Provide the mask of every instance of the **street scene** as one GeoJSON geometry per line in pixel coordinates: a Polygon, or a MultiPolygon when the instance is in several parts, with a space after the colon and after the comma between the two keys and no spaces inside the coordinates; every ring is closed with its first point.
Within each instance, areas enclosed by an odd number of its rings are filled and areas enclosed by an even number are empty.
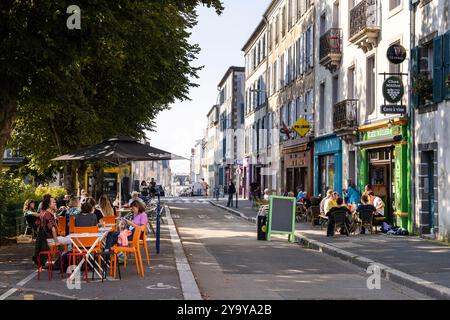
{"type": "Polygon", "coordinates": [[[175,301],[166,314],[178,319],[235,316],[279,317],[279,301],[425,301],[450,300],[450,143],[450,2],[446,0],[284,0],[80,1],[46,0],[38,1],[1,1],[0,15],[0,302],[29,300],[90,301],[175,301]]]}

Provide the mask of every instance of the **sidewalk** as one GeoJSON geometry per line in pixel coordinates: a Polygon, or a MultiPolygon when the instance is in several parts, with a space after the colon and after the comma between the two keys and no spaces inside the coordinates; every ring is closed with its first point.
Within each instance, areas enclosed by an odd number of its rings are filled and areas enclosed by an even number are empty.
{"type": "MultiPolygon", "coordinates": [[[[319,226],[314,226],[310,224],[296,223],[296,240],[303,245],[340,258],[363,268],[375,263],[381,267],[382,275],[386,278],[434,297],[444,299],[450,299],[450,246],[440,243],[423,239],[413,236],[390,236],[381,233],[377,234],[353,235],[349,237],[344,236],[326,237],[326,229],[321,230],[319,226]]],[[[238,208],[228,208],[245,219],[254,222],[256,215],[256,210],[251,208],[251,201],[243,200],[239,202],[238,208]]],[[[214,205],[227,206],[225,201],[209,201],[214,205]]]]}
{"type": "Polygon", "coordinates": [[[0,247],[0,300],[23,300],[28,295],[32,295],[32,300],[114,300],[118,299],[131,300],[179,300],[196,298],[201,299],[200,294],[195,295],[195,290],[188,280],[186,274],[192,273],[183,262],[185,258],[184,253],[180,251],[180,242],[174,225],[169,213],[165,213],[161,225],[161,240],[160,253],[156,255],[155,240],[155,234],[148,233],[148,245],[150,256],[150,265],[147,264],[143,253],[145,274],[144,278],[137,275],[134,260],[131,256],[129,266],[120,265],[122,280],[109,278],[102,283],[97,276],[94,281],[90,280],[92,275],[89,271],[89,284],[81,277],[81,290],[70,290],[67,285],[67,275],[64,279],[60,278],[59,271],[54,271],[53,279],[49,282],[46,270],[41,276],[41,280],[37,280],[36,273],[36,268],[31,259],[34,249],[34,244],[23,244],[0,247]]]}

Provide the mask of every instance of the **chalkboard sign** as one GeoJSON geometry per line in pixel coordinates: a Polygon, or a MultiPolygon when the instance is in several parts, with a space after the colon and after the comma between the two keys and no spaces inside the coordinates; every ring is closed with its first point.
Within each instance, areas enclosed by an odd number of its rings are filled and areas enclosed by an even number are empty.
{"type": "Polygon", "coordinates": [[[271,241],[270,240],[271,234],[288,234],[290,243],[294,241],[295,227],[296,202],[296,198],[290,197],[285,197],[271,196],[270,201],[268,221],[267,240],[271,241]]]}

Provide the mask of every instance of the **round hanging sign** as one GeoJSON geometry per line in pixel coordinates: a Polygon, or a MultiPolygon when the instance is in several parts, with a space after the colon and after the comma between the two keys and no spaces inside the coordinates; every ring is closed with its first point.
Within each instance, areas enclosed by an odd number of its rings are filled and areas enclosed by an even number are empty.
{"type": "Polygon", "coordinates": [[[387,53],[387,57],[390,62],[394,64],[401,64],[406,58],[406,51],[404,47],[399,44],[393,44],[388,48],[387,53]]]}
{"type": "Polygon", "coordinates": [[[391,103],[397,103],[401,101],[404,95],[404,87],[401,78],[396,76],[391,76],[384,81],[383,86],[383,95],[386,100],[391,103]]]}

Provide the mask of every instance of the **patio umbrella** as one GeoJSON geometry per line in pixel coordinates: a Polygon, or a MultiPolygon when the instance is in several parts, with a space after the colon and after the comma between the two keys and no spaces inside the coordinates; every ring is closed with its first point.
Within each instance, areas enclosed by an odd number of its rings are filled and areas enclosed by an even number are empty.
{"type": "MultiPolygon", "coordinates": [[[[127,136],[119,135],[108,139],[98,144],[83,148],[68,154],[62,155],[51,160],[54,161],[74,161],[79,160],[83,161],[94,160],[101,160],[112,163],[119,166],[130,161],[149,161],[172,160],[190,160],[160,149],[138,142],[137,140],[127,136]]],[[[120,171],[119,174],[119,209],[121,206],[121,186],[120,171]]]]}

